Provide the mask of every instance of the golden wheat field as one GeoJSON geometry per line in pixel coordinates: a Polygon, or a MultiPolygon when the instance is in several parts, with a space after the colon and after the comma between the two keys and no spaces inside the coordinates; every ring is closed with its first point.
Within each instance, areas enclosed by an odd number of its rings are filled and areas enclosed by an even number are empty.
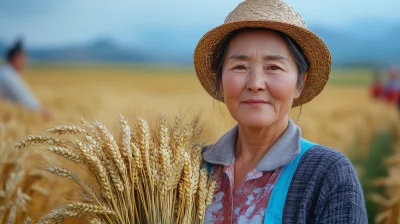
{"type": "MultiPolygon", "coordinates": [[[[229,115],[224,105],[213,99],[204,91],[192,70],[188,69],[137,68],[133,69],[125,68],[105,67],[104,69],[82,68],[71,68],[67,69],[47,68],[31,69],[26,72],[26,79],[39,98],[53,111],[54,117],[52,123],[63,123],[73,121],[82,116],[100,120],[107,124],[115,121],[109,120],[120,114],[128,116],[135,114],[153,114],[147,112],[163,112],[173,114],[179,112],[194,114],[200,113],[205,123],[207,142],[213,142],[235,124],[229,115]]],[[[366,86],[342,85],[329,85],[320,96],[310,103],[303,106],[301,113],[297,108],[292,111],[291,116],[302,128],[305,137],[313,141],[336,148],[341,151],[347,150],[352,144],[369,139],[369,134],[387,124],[397,122],[397,114],[395,109],[371,100],[366,86]]],[[[352,79],[360,79],[360,75],[352,79]]],[[[333,77],[333,81],[339,78],[333,77]]]]}
{"type": "MultiPolygon", "coordinates": [[[[72,163],[55,157],[45,150],[25,150],[19,151],[11,150],[13,143],[29,135],[36,134],[44,134],[46,130],[56,125],[76,125],[79,118],[101,122],[114,131],[121,115],[130,120],[140,116],[153,121],[161,112],[171,116],[180,113],[188,117],[200,115],[200,124],[203,128],[202,138],[207,143],[213,143],[235,124],[224,105],[214,100],[205,92],[196,78],[194,71],[190,68],[132,67],[113,65],[115,66],[47,67],[33,67],[26,70],[24,76],[34,93],[52,111],[53,118],[45,122],[39,115],[30,113],[20,107],[4,102],[0,102],[0,176],[0,223],[29,223],[28,215],[34,222],[51,210],[78,196],[74,189],[63,180],[49,176],[44,170],[48,164],[61,164],[65,167],[77,167],[72,163]],[[22,208],[17,212],[15,207],[6,205],[13,200],[22,208]],[[16,193],[7,195],[11,191],[16,193]]],[[[335,148],[356,160],[364,160],[369,154],[369,146],[375,134],[381,132],[398,133],[400,122],[398,110],[384,103],[373,100],[369,97],[368,86],[352,83],[369,82],[369,72],[363,70],[355,75],[338,72],[333,75],[330,82],[321,95],[301,108],[293,109],[290,116],[302,129],[304,137],[312,141],[335,148]]],[[[390,166],[389,177],[377,180],[378,184],[389,186],[385,194],[375,195],[374,198],[381,207],[378,222],[395,223],[400,209],[400,196],[398,192],[400,180],[395,178],[399,173],[400,160],[398,155],[393,155],[388,162],[390,166]]],[[[81,219],[74,219],[70,223],[88,223],[81,219]]],[[[363,170],[356,165],[357,172],[362,176],[363,170]]],[[[87,173],[83,172],[84,178],[87,173]]]]}

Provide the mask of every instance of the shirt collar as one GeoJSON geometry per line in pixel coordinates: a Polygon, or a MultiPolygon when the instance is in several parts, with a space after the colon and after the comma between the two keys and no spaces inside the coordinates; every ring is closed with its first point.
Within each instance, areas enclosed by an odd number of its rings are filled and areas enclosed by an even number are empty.
{"type": "MultiPolygon", "coordinates": [[[[270,149],[264,156],[258,165],[257,170],[262,172],[267,171],[271,171],[277,169],[290,163],[300,152],[300,147],[301,129],[290,119],[289,119],[287,128],[284,133],[273,145],[270,149]]],[[[227,166],[232,162],[235,156],[234,153],[236,142],[238,135],[238,126],[236,125],[219,139],[215,144],[208,147],[203,153],[203,159],[207,162],[213,164],[227,166]]]]}

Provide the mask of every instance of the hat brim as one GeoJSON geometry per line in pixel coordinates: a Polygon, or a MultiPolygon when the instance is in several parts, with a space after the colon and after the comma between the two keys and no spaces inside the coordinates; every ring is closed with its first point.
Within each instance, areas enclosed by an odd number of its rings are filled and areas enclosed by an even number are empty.
{"type": "Polygon", "coordinates": [[[294,100],[292,107],[295,107],[310,101],[322,91],[328,81],[331,70],[331,56],[329,50],[322,40],[314,33],[304,28],[289,24],[280,22],[260,20],[261,21],[243,21],[226,23],[215,28],[206,33],[200,40],[197,45],[194,52],[194,67],[199,80],[204,88],[211,96],[220,101],[224,102],[223,96],[215,92],[216,80],[216,76],[211,66],[215,50],[220,41],[227,35],[236,30],[243,28],[266,28],[282,32],[291,37],[302,49],[309,62],[309,68],[307,72],[307,79],[300,97],[294,100]]]}

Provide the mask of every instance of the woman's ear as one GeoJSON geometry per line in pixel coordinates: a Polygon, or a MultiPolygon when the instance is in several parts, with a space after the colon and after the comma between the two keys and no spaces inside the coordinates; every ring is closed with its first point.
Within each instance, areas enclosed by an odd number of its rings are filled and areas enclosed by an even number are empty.
{"type": "Polygon", "coordinates": [[[300,97],[304,88],[306,82],[308,77],[307,73],[303,75],[301,79],[301,83],[300,85],[296,85],[296,88],[294,98],[296,99],[300,97]]]}
{"type": "Polygon", "coordinates": [[[223,96],[224,91],[223,90],[223,85],[222,80],[219,87],[219,91],[223,96]]]}

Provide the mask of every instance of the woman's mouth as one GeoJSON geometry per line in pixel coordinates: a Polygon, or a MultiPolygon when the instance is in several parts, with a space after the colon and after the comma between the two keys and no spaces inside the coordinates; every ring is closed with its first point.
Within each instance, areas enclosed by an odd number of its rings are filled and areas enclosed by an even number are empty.
{"type": "Polygon", "coordinates": [[[264,100],[255,99],[252,99],[248,100],[242,101],[242,103],[253,105],[268,104],[268,102],[264,100]]]}

